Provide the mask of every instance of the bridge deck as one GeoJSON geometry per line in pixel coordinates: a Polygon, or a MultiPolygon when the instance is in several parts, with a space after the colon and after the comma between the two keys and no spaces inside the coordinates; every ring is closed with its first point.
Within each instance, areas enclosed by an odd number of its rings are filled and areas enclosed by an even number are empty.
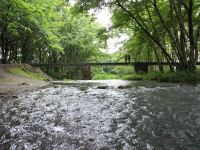
{"type": "MultiPolygon", "coordinates": [[[[110,63],[104,62],[106,63],[51,63],[35,64],[30,64],[33,66],[38,67],[59,66],[65,67],[76,66],[123,66],[134,65],[138,64],[149,65],[156,65],[159,63],[155,62],[135,62],[125,63],[121,62],[115,63],[110,63]]],[[[168,65],[168,63],[164,62],[161,63],[164,65],[168,65]]]]}
{"type": "MultiPolygon", "coordinates": [[[[35,64],[31,64],[32,66],[39,67],[53,67],[57,66],[64,67],[81,66],[121,66],[136,65],[138,64],[143,65],[158,65],[158,63],[156,62],[133,62],[127,63],[121,62],[113,63],[109,62],[106,62],[102,63],[44,63],[40,64],[40,63],[35,64]]],[[[165,62],[161,62],[162,65],[169,65],[169,63],[165,62]]],[[[199,63],[198,61],[196,65],[200,65],[200,61],[199,63]]]]}

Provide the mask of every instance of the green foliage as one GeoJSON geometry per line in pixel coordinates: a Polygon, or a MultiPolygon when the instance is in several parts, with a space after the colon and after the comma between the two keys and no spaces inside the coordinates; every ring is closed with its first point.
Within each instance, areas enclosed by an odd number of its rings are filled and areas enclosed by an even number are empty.
{"type": "MultiPolygon", "coordinates": [[[[0,0],[0,51],[2,63],[67,63],[90,62],[100,62],[104,61],[109,62],[123,61],[124,53],[129,53],[133,61],[144,61],[151,62],[155,61],[159,64],[163,61],[170,62],[174,66],[170,66],[171,72],[176,68],[179,70],[195,70],[195,65],[198,60],[200,32],[200,23],[199,12],[200,4],[199,0],[181,1],[172,0],[168,1],[156,0],[143,0],[137,1],[115,0],[95,0],[91,1],[85,0],[78,0],[75,7],[70,6],[67,0],[0,0]],[[111,33],[126,31],[131,38],[124,44],[123,52],[110,55],[100,52],[100,49],[105,48],[108,35],[107,30],[98,24],[94,22],[94,18],[88,14],[87,10],[105,7],[110,7],[113,12],[112,20],[114,29],[111,33]]],[[[132,73],[132,68],[123,69],[122,67],[104,67],[103,70],[96,70],[94,77],[101,73],[105,73],[105,76],[111,76],[110,73],[120,76],[127,75],[132,73]]],[[[54,75],[53,70],[59,78],[69,77],[75,73],[79,74],[76,67],[67,71],[62,68],[59,70],[49,69],[50,74],[54,75]]],[[[156,80],[167,80],[164,74],[161,79],[155,75],[156,80]]],[[[160,71],[163,71],[164,66],[158,64],[160,71]]],[[[141,79],[138,75],[135,79],[141,79]]]]}
{"type": "Polygon", "coordinates": [[[146,74],[136,74],[130,75],[123,77],[123,79],[128,80],[144,80],[148,81],[153,80],[151,81],[166,82],[170,82],[175,83],[173,82],[184,83],[199,83],[200,81],[200,71],[193,72],[193,73],[189,71],[184,71],[180,72],[169,72],[165,73],[157,72],[153,72],[146,74]]]}
{"type": "Polygon", "coordinates": [[[67,75],[61,72],[58,72],[50,71],[46,73],[54,79],[59,80],[61,80],[68,79],[67,75]]]}
{"type": "Polygon", "coordinates": [[[133,67],[131,66],[119,66],[117,67],[96,67],[92,69],[92,79],[96,80],[99,79],[123,79],[127,77],[127,76],[131,76],[133,73],[133,67]]]}
{"type": "Polygon", "coordinates": [[[123,75],[132,74],[134,73],[134,67],[132,66],[125,66],[127,67],[123,66],[117,66],[113,68],[112,73],[119,75],[123,75]]]}
{"type": "MultiPolygon", "coordinates": [[[[125,51],[127,51],[131,54],[135,61],[156,61],[159,63],[162,61],[166,61],[171,63],[174,67],[170,66],[171,72],[176,68],[180,70],[195,70],[195,65],[198,60],[198,56],[200,36],[200,27],[199,23],[200,21],[199,12],[200,4],[199,0],[171,0],[167,1],[159,0],[136,0],[132,1],[120,0],[95,0],[91,1],[83,0],[78,0],[77,7],[81,10],[86,10],[103,7],[105,6],[110,7],[113,12],[112,20],[114,25],[113,26],[119,29],[125,29],[129,31],[130,40],[125,44],[125,51]],[[179,64],[175,63],[179,61],[179,64]]],[[[161,65],[158,66],[161,71],[163,70],[161,65]]]]}
{"type": "Polygon", "coordinates": [[[26,77],[33,79],[40,80],[47,80],[47,77],[42,74],[38,72],[34,72],[23,68],[21,67],[12,67],[7,70],[12,74],[21,76],[26,77]]]}
{"type": "Polygon", "coordinates": [[[29,1],[25,0],[18,0],[8,1],[0,0],[1,4],[0,9],[0,40],[0,48],[2,55],[2,63],[18,62],[27,63],[37,63],[35,62],[44,63],[56,63],[61,62],[63,63],[87,61],[92,59],[96,61],[96,56],[101,53],[98,49],[105,47],[105,36],[103,39],[103,33],[104,29],[99,25],[93,22],[90,16],[86,14],[75,14],[71,6],[64,0],[33,0],[29,1]]]}
{"type": "Polygon", "coordinates": [[[113,79],[120,79],[121,77],[115,74],[107,73],[103,72],[105,73],[97,74],[96,74],[91,78],[94,80],[100,80],[113,79]]]}

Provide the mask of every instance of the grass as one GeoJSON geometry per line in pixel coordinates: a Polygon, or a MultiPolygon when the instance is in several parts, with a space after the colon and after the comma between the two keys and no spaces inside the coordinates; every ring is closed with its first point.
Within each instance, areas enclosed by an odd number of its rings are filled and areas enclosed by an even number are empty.
{"type": "Polygon", "coordinates": [[[67,76],[65,74],[58,72],[48,71],[50,72],[47,72],[48,75],[54,79],[61,80],[67,79],[67,76]]]}
{"type": "Polygon", "coordinates": [[[183,83],[199,83],[200,81],[200,71],[193,72],[189,72],[186,71],[182,72],[168,72],[164,73],[160,72],[153,72],[145,74],[136,74],[125,76],[124,75],[123,79],[128,80],[146,80],[151,81],[166,82],[183,83]]]}
{"type": "Polygon", "coordinates": [[[40,80],[48,80],[46,79],[48,78],[43,75],[37,72],[35,72],[19,67],[11,67],[13,68],[9,68],[8,71],[9,72],[12,74],[21,76],[33,79],[40,80]]]}
{"type": "MultiPolygon", "coordinates": [[[[93,80],[97,80],[116,79],[130,80],[145,81],[154,81],[163,82],[182,83],[200,83],[200,70],[195,71],[197,72],[182,71],[184,72],[164,72],[166,73],[160,72],[152,72],[141,74],[131,74],[129,73],[124,75],[120,74],[118,75],[115,73],[108,73],[104,72],[98,73],[94,73],[92,78],[93,80]]],[[[65,75],[62,73],[57,73],[51,72],[53,73],[48,73],[50,76],[61,80],[68,79],[66,73],[65,75]]]]}
{"type": "Polygon", "coordinates": [[[120,76],[113,74],[105,73],[101,73],[103,74],[96,74],[91,78],[94,80],[100,80],[113,79],[120,79],[120,76]]]}

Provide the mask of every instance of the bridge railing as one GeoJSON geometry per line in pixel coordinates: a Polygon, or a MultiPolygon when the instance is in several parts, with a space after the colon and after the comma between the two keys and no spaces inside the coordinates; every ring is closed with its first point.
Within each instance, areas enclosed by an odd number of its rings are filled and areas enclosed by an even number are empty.
{"type": "MultiPolygon", "coordinates": [[[[120,66],[135,65],[158,65],[158,63],[156,62],[129,62],[131,63],[117,62],[118,63],[114,62],[115,63],[108,62],[110,63],[105,62],[103,63],[41,63],[31,64],[32,66],[39,67],[54,67],[58,66],[63,67],[78,66],[120,66]]],[[[169,63],[165,62],[160,63],[163,65],[169,65],[169,63]]]]}

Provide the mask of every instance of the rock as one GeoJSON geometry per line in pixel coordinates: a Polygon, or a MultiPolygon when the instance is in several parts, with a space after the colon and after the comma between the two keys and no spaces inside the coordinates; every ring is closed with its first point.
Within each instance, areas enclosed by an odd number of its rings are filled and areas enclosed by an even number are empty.
{"type": "Polygon", "coordinates": [[[44,81],[52,81],[50,79],[46,78],[45,77],[44,81]]]}
{"type": "Polygon", "coordinates": [[[97,89],[107,89],[109,87],[107,86],[98,86],[97,89]]]}
{"type": "Polygon", "coordinates": [[[13,94],[12,98],[18,98],[18,96],[14,95],[13,94]]]}
{"type": "Polygon", "coordinates": [[[19,85],[30,85],[27,83],[22,83],[19,85]]]}
{"type": "MultiPolygon", "coordinates": [[[[1,125],[0,128],[0,137],[3,137],[3,135],[5,139],[10,139],[11,137],[9,129],[1,125]]],[[[2,143],[1,142],[1,144],[2,144],[2,143]]]]}
{"type": "Polygon", "coordinates": [[[3,95],[0,95],[0,99],[1,98],[3,99],[7,97],[3,95]]]}
{"type": "Polygon", "coordinates": [[[96,139],[92,138],[87,139],[91,142],[96,141],[94,140],[96,139]]]}
{"type": "Polygon", "coordinates": [[[54,88],[58,88],[59,86],[58,85],[54,85],[54,88]]]}
{"type": "Polygon", "coordinates": [[[20,121],[18,120],[12,120],[11,123],[12,126],[19,126],[20,125],[20,121]]]}
{"type": "Polygon", "coordinates": [[[102,147],[98,150],[109,150],[109,147],[103,146],[105,147],[102,147]]]}
{"type": "Polygon", "coordinates": [[[84,91],[88,90],[88,87],[84,86],[83,86],[79,88],[81,90],[79,91],[84,91]]]}
{"type": "Polygon", "coordinates": [[[119,87],[118,85],[118,89],[127,89],[132,87],[128,85],[126,86],[124,86],[120,85],[119,87]]]}
{"type": "Polygon", "coordinates": [[[7,95],[4,93],[0,93],[0,98],[6,98],[7,95]]]}
{"type": "Polygon", "coordinates": [[[0,95],[8,95],[5,93],[0,93],[0,95]]]}

